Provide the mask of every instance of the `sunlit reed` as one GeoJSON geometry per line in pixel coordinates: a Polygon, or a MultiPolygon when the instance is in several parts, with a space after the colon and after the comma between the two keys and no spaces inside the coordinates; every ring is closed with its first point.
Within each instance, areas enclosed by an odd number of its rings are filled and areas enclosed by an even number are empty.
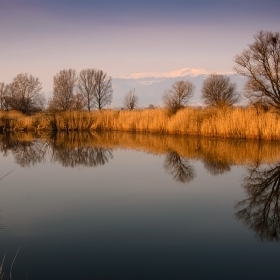
{"type": "Polygon", "coordinates": [[[31,116],[26,116],[14,111],[8,112],[0,111],[0,128],[4,131],[87,131],[116,131],[147,132],[167,134],[205,136],[209,137],[245,139],[280,140],[280,115],[272,111],[258,111],[253,108],[229,108],[225,109],[188,107],[178,111],[176,114],[170,115],[165,109],[125,110],[107,110],[88,112],[71,111],[62,113],[42,113],[31,116]]]}

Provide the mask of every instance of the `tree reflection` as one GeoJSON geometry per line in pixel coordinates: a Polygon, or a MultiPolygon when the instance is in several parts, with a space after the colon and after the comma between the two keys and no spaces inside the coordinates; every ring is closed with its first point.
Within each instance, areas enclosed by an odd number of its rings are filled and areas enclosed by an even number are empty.
{"type": "Polygon", "coordinates": [[[40,163],[49,157],[52,162],[59,162],[65,167],[74,167],[80,165],[90,167],[94,167],[106,164],[109,160],[113,158],[113,154],[112,149],[110,149],[96,145],[94,136],[87,134],[73,134],[69,135],[65,134],[59,134],[49,135],[45,140],[41,139],[35,139],[29,140],[28,137],[20,137],[23,135],[5,135],[0,142],[0,151],[3,152],[4,156],[7,156],[9,151],[13,154],[16,163],[23,167],[28,167],[40,163]]]}
{"type": "Polygon", "coordinates": [[[40,163],[44,161],[48,145],[44,142],[36,140],[35,141],[29,142],[22,142],[14,148],[12,152],[14,155],[15,160],[19,165],[23,167],[27,167],[40,163]]]}
{"type": "Polygon", "coordinates": [[[186,158],[181,157],[174,151],[170,151],[166,156],[164,163],[164,167],[165,171],[173,175],[173,178],[177,181],[184,183],[185,183],[189,182],[195,178],[195,172],[194,168],[186,158]]]}
{"type": "Polygon", "coordinates": [[[272,166],[261,167],[257,165],[249,168],[249,175],[244,180],[244,187],[248,196],[246,199],[236,204],[236,208],[238,211],[236,214],[237,219],[241,220],[252,229],[254,230],[256,234],[261,240],[274,241],[279,241],[280,225],[280,210],[279,206],[280,192],[280,162],[272,166]]]}
{"type": "Polygon", "coordinates": [[[53,156],[52,160],[60,163],[65,167],[75,167],[79,165],[90,167],[95,167],[103,165],[113,158],[113,154],[111,149],[109,149],[102,147],[88,147],[66,148],[59,148],[55,147],[53,151],[53,156]]]}
{"type": "Polygon", "coordinates": [[[16,163],[23,167],[29,167],[38,163],[42,162],[45,158],[46,153],[47,151],[48,143],[40,140],[27,141],[20,141],[16,139],[13,139],[10,135],[6,135],[4,139],[2,139],[0,149],[4,154],[5,157],[8,153],[8,151],[11,151],[14,157],[16,163]]]}
{"type": "Polygon", "coordinates": [[[213,157],[206,157],[203,161],[205,169],[210,172],[210,174],[215,176],[223,174],[230,171],[231,168],[229,163],[226,160],[220,159],[213,157]]]}
{"type": "Polygon", "coordinates": [[[100,166],[106,164],[109,160],[113,158],[113,150],[96,144],[96,140],[94,136],[87,132],[82,133],[62,133],[53,135],[52,140],[52,154],[51,159],[53,162],[57,162],[61,163],[65,167],[75,167],[80,165],[88,167],[95,167],[100,166]]]}

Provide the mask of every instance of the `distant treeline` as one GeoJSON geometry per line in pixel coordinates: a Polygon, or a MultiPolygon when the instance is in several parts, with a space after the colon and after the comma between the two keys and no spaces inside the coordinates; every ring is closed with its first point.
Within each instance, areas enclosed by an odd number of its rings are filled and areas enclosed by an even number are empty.
{"type": "Polygon", "coordinates": [[[55,131],[107,130],[136,131],[162,133],[245,139],[255,139],[280,140],[279,112],[280,108],[280,36],[278,32],[267,32],[261,31],[255,35],[255,42],[249,45],[243,53],[235,57],[236,72],[248,78],[244,90],[244,96],[248,98],[250,106],[243,108],[235,106],[241,97],[236,88],[236,84],[231,82],[229,76],[214,74],[209,75],[204,81],[201,93],[205,108],[186,107],[193,94],[195,87],[190,81],[184,80],[177,81],[167,90],[163,94],[164,109],[133,110],[138,107],[139,99],[134,90],[130,90],[124,97],[124,110],[105,110],[106,106],[111,104],[113,96],[113,87],[111,77],[101,70],[93,69],[85,69],[78,73],[73,69],[62,70],[53,77],[53,95],[47,103],[41,91],[42,87],[39,79],[27,74],[18,74],[9,85],[0,84],[0,131],[13,131],[17,130],[34,131],[50,130],[55,131]]]}
{"type": "MultiPolygon", "coordinates": [[[[22,73],[16,76],[10,84],[0,83],[0,106],[2,110],[16,110],[28,115],[41,111],[57,112],[73,110],[82,111],[100,110],[111,104],[113,96],[113,91],[112,78],[105,73],[104,71],[92,68],[83,70],[78,73],[73,69],[65,69],[56,74],[53,79],[53,95],[47,103],[42,92],[42,85],[38,78],[26,73],[22,73]]],[[[260,31],[255,36],[255,42],[249,45],[247,49],[235,57],[236,72],[247,78],[247,82],[244,88],[244,96],[249,99],[249,104],[267,109],[273,107],[280,110],[280,39],[279,32],[260,31]]],[[[222,108],[231,106],[237,104],[240,99],[240,94],[236,89],[236,84],[231,82],[228,76],[213,73],[205,79],[202,87],[201,96],[203,101],[206,106],[222,108]]],[[[190,81],[184,80],[179,80],[174,83],[171,88],[163,93],[163,103],[165,108],[172,114],[185,107],[193,95],[195,87],[190,81]]],[[[139,98],[136,93],[135,89],[131,89],[124,97],[123,104],[125,109],[132,110],[139,106],[139,98]]]]}

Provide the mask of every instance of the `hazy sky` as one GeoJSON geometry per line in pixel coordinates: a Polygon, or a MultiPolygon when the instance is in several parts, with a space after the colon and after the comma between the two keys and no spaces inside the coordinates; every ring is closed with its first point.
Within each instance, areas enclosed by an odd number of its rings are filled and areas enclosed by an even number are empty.
{"type": "Polygon", "coordinates": [[[151,0],[147,1],[109,0],[0,0],[0,36],[1,40],[0,65],[0,80],[7,83],[20,72],[27,72],[41,78],[45,92],[52,90],[52,83],[53,77],[59,70],[73,68],[79,71],[85,68],[95,68],[103,70],[113,77],[139,72],[159,71],[166,72],[186,67],[193,68],[204,68],[210,71],[231,71],[234,65],[233,59],[235,55],[240,53],[247,45],[253,41],[253,37],[259,30],[280,31],[280,0],[151,0]]]}

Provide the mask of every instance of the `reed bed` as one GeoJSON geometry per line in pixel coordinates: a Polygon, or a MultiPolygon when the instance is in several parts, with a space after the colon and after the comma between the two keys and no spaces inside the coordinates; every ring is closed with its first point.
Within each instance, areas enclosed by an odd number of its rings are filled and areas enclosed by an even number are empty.
{"type": "Polygon", "coordinates": [[[218,138],[252,139],[265,140],[280,140],[280,114],[273,111],[258,111],[253,108],[226,108],[222,109],[212,108],[201,108],[187,107],[172,115],[166,109],[150,109],[129,111],[125,110],[107,110],[88,112],[80,112],[74,111],[55,113],[41,113],[31,116],[26,116],[14,111],[10,112],[0,112],[0,129],[4,131],[105,131],[116,131],[145,132],[165,134],[185,135],[204,136],[218,138]]]}

